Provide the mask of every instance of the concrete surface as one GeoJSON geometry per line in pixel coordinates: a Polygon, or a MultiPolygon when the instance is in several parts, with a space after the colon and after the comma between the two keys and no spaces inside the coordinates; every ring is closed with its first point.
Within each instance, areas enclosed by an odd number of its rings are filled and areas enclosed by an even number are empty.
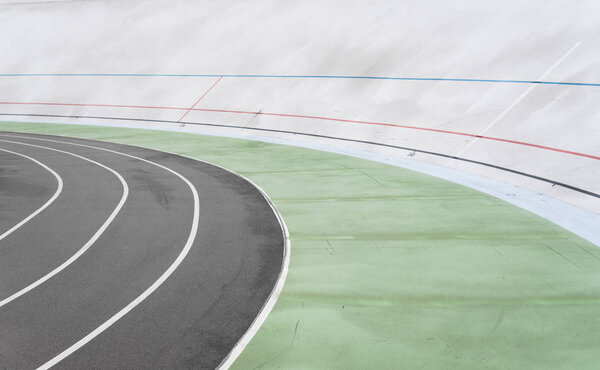
{"type": "MultiPolygon", "coordinates": [[[[418,153],[413,159],[461,169],[504,181],[558,198],[599,214],[600,198],[555,185],[559,182],[600,195],[597,111],[600,77],[597,70],[599,41],[594,37],[599,31],[597,1],[509,1],[483,4],[479,1],[354,1],[239,1],[202,1],[109,1],[22,3],[5,2],[0,13],[3,38],[0,49],[7,58],[0,59],[0,74],[57,73],[193,74],[214,75],[206,77],[25,76],[0,78],[0,101],[16,103],[64,103],[60,106],[2,104],[2,113],[42,113],[177,120],[192,106],[200,110],[188,113],[185,120],[277,129],[363,139],[463,157],[550,179],[546,182],[479,165],[418,153]],[[198,103],[198,99],[224,74],[370,76],[572,82],[592,85],[546,85],[508,82],[234,77],[225,77],[198,103]],[[465,133],[515,141],[592,156],[588,157],[517,144],[407,128],[309,118],[272,116],[265,113],[301,115],[392,124],[465,133]],[[171,108],[177,109],[107,107],[84,105],[101,104],[171,108]]],[[[354,148],[405,157],[406,152],[357,143],[354,148]]],[[[329,144],[345,148],[348,144],[333,141],[329,144]]],[[[272,137],[286,138],[286,134],[270,133],[272,137]]]]}

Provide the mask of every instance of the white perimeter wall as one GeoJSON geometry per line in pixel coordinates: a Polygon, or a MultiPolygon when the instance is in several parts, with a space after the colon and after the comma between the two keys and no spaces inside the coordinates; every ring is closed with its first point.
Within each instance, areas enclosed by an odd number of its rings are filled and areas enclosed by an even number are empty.
{"type": "MultiPolygon", "coordinates": [[[[426,1],[401,0],[344,1],[228,1],[110,1],[0,2],[0,74],[25,73],[108,73],[332,75],[530,80],[600,83],[600,2],[594,0],[426,1]]],[[[303,115],[396,124],[476,134],[536,144],[600,157],[600,86],[583,86],[472,82],[333,79],[241,78],[225,77],[197,104],[196,108],[303,115]]],[[[277,129],[372,141],[465,157],[524,172],[600,193],[600,160],[510,143],[412,129],[318,119],[235,113],[192,111],[184,119],[188,121],[277,129]]],[[[0,113],[24,113],[101,116],[177,120],[185,111],[174,109],[22,104],[16,103],[112,104],[117,105],[190,108],[219,77],[5,77],[0,78],[0,113]]],[[[294,140],[375,152],[455,168],[512,183],[600,213],[600,199],[537,180],[486,167],[419,153],[409,158],[406,151],[368,145],[296,136],[294,140]]],[[[108,123],[104,120],[4,116],[6,120],[108,123]]],[[[245,134],[243,129],[211,129],[216,132],[245,134]]],[[[262,136],[286,139],[290,135],[261,132],[262,136]]],[[[151,127],[177,126],[147,123],[151,127]]]]}

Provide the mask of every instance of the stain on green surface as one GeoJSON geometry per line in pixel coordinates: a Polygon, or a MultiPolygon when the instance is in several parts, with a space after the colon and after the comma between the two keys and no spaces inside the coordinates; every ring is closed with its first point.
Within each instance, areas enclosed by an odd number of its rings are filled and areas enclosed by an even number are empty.
{"type": "Polygon", "coordinates": [[[232,368],[239,369],[263,369],[466,368],[565,368],[598,368],[600,354],[600,248],[531,213],[480,192],[433,177],[384,164],[324,152],[251,141],[159,131],[83,126],[17,123],[1,123],[2,130],[56,134],[133,144],[179,153],[217,164],[242,174],[261,186],[273,199],[290,229],[292,248],[290,270],[284,290],[270,316],[232,368]]]}

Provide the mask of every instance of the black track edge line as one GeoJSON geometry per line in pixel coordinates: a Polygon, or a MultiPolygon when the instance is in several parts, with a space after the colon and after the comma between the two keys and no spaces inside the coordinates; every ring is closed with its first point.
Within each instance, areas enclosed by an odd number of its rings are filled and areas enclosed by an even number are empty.
{"type": "Polygon", "coordinates": [[[249,130],[257,131],[289,134],[328,139],[348,142],[352,142],[404,150],[436,156],[480,165],[531,178],[540,181],[559,186],[600,199],[600,194],[557,181],[493,164],[436,152],[407,147],[362,140],[336,137],[330,136],[292,131],[231,125],[213,123],[197,122],[187,122],[181,121],[133,118],[94,116],[74,115],[38,114],[9,113],[0,113],[0,116],[17,116],[40,117],[57,118],[92,119],[115,120],[164,123],[170,123],[180,125],[191,125],[249,130]]]}

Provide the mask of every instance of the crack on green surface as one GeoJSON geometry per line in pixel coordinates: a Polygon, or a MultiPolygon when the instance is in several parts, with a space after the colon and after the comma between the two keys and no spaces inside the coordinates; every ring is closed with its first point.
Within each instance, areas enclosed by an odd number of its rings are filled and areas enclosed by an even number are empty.
{"type": "Polygon", "coordinates": [[[384,185],[372,176],[367,173],[363,171],[359,171],[359,172],[372,180],[373,180],[373,182],[380,186],[385,187],[385,185],[384,185]]]}
{"type": "Polygon", "coordinates": [[[300,320],[297,320],[294,330],[294,331],[291,343],[283,350],[277,355],[269,360],[253,368],[254,369],[259,369],[280,357],[286,352],[293,347],[297,335],[299,323],[300,323],[300,320]]]}
{"type": "Polygon", "coordinates": [[[327,239],[326,241],[331,251],[331,255],[335,254],[336,252],[335,248],[333,247],[330,241],[330,240],[327,239]]]}
{"type": "Polygon", "coordinates": [[[494,326],[490,332],[489,331],[488,337],[492,335],[497,329],[500,325],[504,317],[505,311],[506,310],[502,310],[501,313],[496,321],[494,326]]]}
{"type": "Polygon", "coordinates": [[[577,268],[581,270],[582,268],[574,262],[559,252],[555,249],[545,244],[544,245],[544,246],[551,250],[556,254],[562,258],[570,263],[577,268]]]}

